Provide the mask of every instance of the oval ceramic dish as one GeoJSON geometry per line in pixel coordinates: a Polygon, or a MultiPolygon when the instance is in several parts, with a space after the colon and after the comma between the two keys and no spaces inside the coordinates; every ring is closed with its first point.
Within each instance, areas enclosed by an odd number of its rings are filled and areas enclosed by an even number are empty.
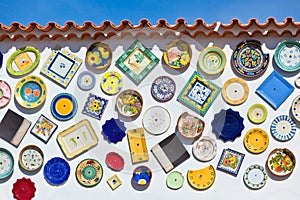
{"type": "Polygon", "coordinates": [[[134,90],[132,90],[128,89],[130,90],[125,90],[120,93],[117,97],[116,102],[116,106],[118,111],[122,116],[129,117],[134,117],[139,115],[142,109],[143,104],[143,100],[141,94],[134,90]]]}
{"type": "Polygon", "coordinates": [[[118,72],[114,71],[110,71],[105,73],[104,74],[101,79],[100,82],[101,89],[107,94],[109,95],[113,95],[119,93],[121,90],[124,84],[124,82],[122,76],[118,72]]]}
{"type": "Polygon", "coordinates": [[[213,46],[203,49],[201,52],[198,59],[198,64],[201,70],[206,73],[212,75],[220,73],[224,70],[226,63],[226,56],[222,49],[218,47],[214,46],[213,46]]]}
{"type": "Polygon", "coordinates": [[[196,138],[201,135],[204,129],[205,125],[205,123],[200,119],[199,118],[189,114],[190,113],[184,112],[179,117],[177,123],[177,129],[180,134],[187,138],[196,138]]]}
{"type": "Polygon", "coordinates": [[[59,157],[54,157],[47,162],[44,167],[44,177],[46,180],[50,185],[54,185],[56,186],[64,184],[68,179],[70,174],[70,166],[67,161],[59,157]]]}
{"type": "Polygon", "coordinates": [[[269,138],[267,132],[260,128],[253,128],[249,130],[244,137],[244,145],[247,150],[252,153],[258,154],[263,152],[264,151],[265,151],[269,144],[269,138]]]}
{"type": "Polygon", "coordinates": [[[10,75],[15,76],[22,76],[27,74],[31,72],[37,67],[40,60],[40,55],[39,51],[36,48],[28,46],[27,47],[21,48],[16,51],[8,58],[7,63],[7,70],[10,75]],[[34,60],[34,61],[31,60],[35,59],[34,60]]]}
{"type": "Polygon", "coordinates": [[[275,139],[276,139],[280,141],[287,141],[293,138],[296,132],[296,125],[292,119],[289,116],[285,115],[280,115],[273,120],[271,124],[271,133],[275,139]]]}
{"type": "Polygon", "coordinates": [[[167,44],[163,53],[163,57],[166,64],[172,68],[179,69],[181,69],[186,67],[189,65],[192,55],[192,51],[188,44],[184,41],[180,40],[174,40],[167,44]]]}
{"type": "Polygon", "coordinates": [[[248,117],[251,122],[257,124],[263,123],[266,119],[268,114],[267,108],[264,105],[257,103],[258,104],[254,104],[249,107],[248,112],[248,117]]]}
{"type": "Polygon", "coordinates": [[[246,170],[243,177],[244,182],[248,188],[249,187],[251,189],[259,189],[263,187],[265,185],[268,178],[266,171],[262,166],[255,164],[256,165],[252,165],[246,169],[246,170]]]}
{"type": "Polygon", "coordinates": [[[36,76],[31,75],[23,78],[19,80],[15,87],[15,91],[14,92],[15,98],[19,105],[23,106],[22,107],[30,109],[35,108],[42,105],[46,99],[47,91],[46,85],[42,79],[36,76]]]}
{"type": "Polygon", "coordinates": [[[105,162],[109,168],[111,168],[113,170],[117,171],[121,171],[123,168],[125,163],[123,158],[122,157],[122,156],[115,152],[109,152],[106,156],[105,162]]]}
{"type": "Polygon", "coordinates": [[[274,59],[278,67],[279,67],[283,70],[288,72],[292,72],[296,71],[300,69],[300,43],[296,41],[284,41],[277,46],[274,57],[276,59],[274,59]]]}
{"type": "Polygon", "coordinates": [[[169,174],[166,179],[166,183],[168,188],[175,190],[180,189],[183,185],[184,181],[184,177],[181,173],[177,171],[174,171],[170,173],[169,174]]]}
{"type": "Polygon", "coordinates": [[[62,121],[66,121],[69,120],[74,117],[77,111],[78,106],[77,103],[76,98],[72,95],[68,93],[61,93],[57,95],[56,95],[53,99],[50,106],[52,115],[57,119],[62,121]]]}
{"type": "Polygon", "coordinates": [[[97,185],[101,181],[103,174],[103,170],[101,165],[97,160],[91,159],[84,159],[86,160],[82,160],[77,166],[76,171],[76,178],[79,183],[83,186],[88,187],[92,187],[97,185]]]}
{"type": "Polygon", "coordinates": [[[0,108],[4,107],[10,102],[11,96],[12,94],[11,89],[8,83],[3,80],[0,80],[0,108]]]}
{"type": "Polygon", "coordinates": [[[42,167],[44,159],[44,155],[41,149],[38,147],[34,145],[28,145],[22,149],[19,155],[19,163],[22,168],[27,171],[33,172],[38,170],[42,167]]]}
{"type": "Polygon", "coordinates": [[[110,47],[108,45],[101,42],[97,42],[93,44],[87,49],[86,57],[86,61],[89,66],[94,69],[104,69],[110,66],[111,65],[112,55],[112,51],[110,47]]]}
{"type": "Polygon", "coordinates": [[[249,88],[247,83],[243,80],[239,78],[229,78],[224,84],[222,90],[222,95],[225,101],[230,104],[233,105],[239,105],[246,101],[248,97],[249,93],[249,88]]]}
{"type": "Polygon", "coordinates": [[[300,122],[300,95],[296,97],[292,103],[291,109],[292,113],[292,114],[294,118],[297,122],[300,122]]]}
{"type": "Polygon", "coordinates": [[[14,167],[14,159],[12,155],[8,150],[4,148],[0,148],[0,180],[6,178],[12,174],[14,167]]]}
{"type": "Polygon", "coordinates": [[[77,84],[79,88],[85,91],[91,90],[95,85],[96,81],[96,77],[95,76],[92,72],[88,71],[84,71],[80,73],[77,80],[77,84]]]}
{"type": "Polygon", "coordinates": [[[13,185],[13,187],[12,192],[15,199],[20,200],[32,200],[32,199],[35,195],[36,190],[35,185],[35,183],[31,181],[32,180],[28,178],[28,179],[23,177],[22,179],[17,179],[17,180],[13,185]]]}
{"type": "Polygon", "coordinates": [[[207,136],[203,136],[194,142],[192,151],[195,158],[201,161],[205,161],[204,162],[212,160],[216,155],[217,151],[217,144],[215,140],[207,136]]]}
{"type": "Polygon", "coordinates": [[[151,91],[152,97],[156,100],[160,102],[166,102],[172,99],[175,93],[176,85],[174,80],[167,76],[159,76],[161,77],[157,77],[153,82],[151,86],[151,91]]]}

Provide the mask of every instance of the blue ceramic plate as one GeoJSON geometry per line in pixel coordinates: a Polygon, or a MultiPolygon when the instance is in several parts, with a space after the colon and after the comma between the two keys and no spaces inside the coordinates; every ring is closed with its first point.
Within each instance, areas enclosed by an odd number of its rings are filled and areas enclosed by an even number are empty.
{"type": "Polygon", "coordinates": [[[280,115],[273,120],[271,126],[271,133],[275,139],[279,140],[280,141],[287,141],[294,137],[294,136],[296,132],[296,125],[292,119],[289,116],[285,115],[280,115]]]}
{"type": "Polygon", "coordinates": [[[126,132],[126,127],[124,126],[124,122],[123,122],[118,119],[111,118],[110,120],[106,120],[105,124],[102,127],[102,132],[106,140],[108,140],[108,141],[116,144],[117,142],[122,141],[123,137],[126,135],[125,130],[126,132]]]}
{"type": "Polygon", "coordinates": [[[83,90],[88,91],[86,90],[91,90],[95,85],[96,81],[96,77],[95,76],[92,72],[88,71],[84,71],[80,73],[77,80],[78,87],[83,90]]]}
{"type": "Polygon", "coordinates": [[[151,93],[154,99],[161,102],[166,102],[170,100],[171,100],[175,93],[176,86],[174,80],[167,76],[160,76],[153,81],[151,88],[151,93]]]}
{"type": "Polygon", "coordinates": [[[59,185],[63,184],[68,180],[70,173],[70,167],[67,161],[63,159],[58,157],[54,157],[48,161],[44,167],[44,177],[49,184],[54,185],[59,185]]]}
{"type": "Polygon", "coordinates": [[[72,95],[68,93],[60,93],[54,97],[51,103],[51,112],[53,116],[57,119],[62,121],[66,121],[72,118],[73,118],[77,111],[78,106],[77,103],[76,98],[72,95]]]}

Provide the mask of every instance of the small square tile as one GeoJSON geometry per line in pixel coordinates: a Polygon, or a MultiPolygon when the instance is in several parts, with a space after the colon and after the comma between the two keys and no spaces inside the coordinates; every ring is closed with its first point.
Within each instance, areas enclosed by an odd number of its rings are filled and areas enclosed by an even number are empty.
{"type": "Polygon", "coordinates": [[[97,119],[100,120],[106,107],[109,101],[103,98],[90,93],[84,106],[82,113],[88,115],[97,119]]]}
{"type": "Polygon", "coordinates": [[[108,185],[110,186],[112,190],[114,190],[123,184],[122,183],[122,182],[120,178],[115,174],[107,180],[108,185]]]}
{"type": "Polygon", "coordinates": [[[27,53],[21,53],[21,54],[17,56],[14,60],[14,61],[16,65],[20,71],[24,70],[30,67],[33,63],[30,57],[27,53]]]}
{"type": "Polygon", "coordinates": [[[40,116],[32,128],[30,132],[39,139],[45,143],[47,143],[57,128],[59,126],[53,122],[42,114],[40,116]]]}
{"type": "Polygon", "coordinates": [[[245,154],[235,151],[231,149],[227,148],[228,149],[223,149],[223,151],[217,166],[217,169],[228,173],[232,175],[237,176],[238,173],[241,165],[243,161],[245,154]]]}

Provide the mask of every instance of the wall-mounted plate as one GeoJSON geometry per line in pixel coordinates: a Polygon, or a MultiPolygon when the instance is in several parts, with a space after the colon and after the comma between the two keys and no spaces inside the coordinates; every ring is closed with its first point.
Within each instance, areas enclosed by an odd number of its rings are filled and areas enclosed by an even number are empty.
{"type": "Polygon", "coordinates": [[[108,45],[101,42],[95,42],[97,43],[93,43],[87,50],[86,55],[86,61],[89,66],[94,69],[104,69],[108,68],[111,64],[112,56],[112,51],[110,47],[108,45]]]}
{"type": "Polygon", "coordinates": [[[110,71],[105,73],[104,73],[100,81],[100,84],[102,91],[109,95],[113,95],[116,94],[121,91],[122,88],[124,84],[123,78],[122,78],[121,74],[115,71],[110,71]]]}
{"type": "Polygon", "coordinates": [[[167,76],[159,76],[161,77],[157,77],[153,82],[151,86],[151,91],[152,97],[156,100],[160,102],[166,102],[172,99],[175,94],[176,85],[174,80],[167,76]]]}
{"type": "Polygon", "coordinates": [[[198,62],[198,64],[201,70],[207,74],[212,74],[212,75],[221,73],[224,69],[226,65],[226,56],[224,52],[221,48],[215,46],[211,46],[211,47],[204,48],[199,55],[198,62]]]}
{"type": "Polygon", "coordinates": [[[97,185],[101,181],[103,174],[103,170],[101,165],[97,160],[93,159],[84,159],[77,165],[76,170],[76,178],[79,183],[83,186],[88,187],[92,187],[97,185]]]}
{"type": "Polygon", "coordinates": [[[108,100],[105,99],[96,95],[90,93],[84,106],[82,113],[88,115],[97,119],[100,120],[103,114],[108,103],[108,100]]]}
{"type": "Polygon", "coordinates": [[[252,105],[251,105],[248,110],[248,115],[247,113],[249,120],[253,123],[258,124],[263,123],[266,119],[268,115],[268,111],[266,107],[262,104],[257,103],[252,105]]]}
{"type": "Polygon", "coordinates": [[[8,150],[4,148],[0,148],[0,180],[6,178],[11,175],[14,169],[14,159],[12,155],[8,150]]]}
{"type": "Polygon", "coordinates": [[[0,108],[2,108],[6,106],[10,101],[12,94],[12,93],[11,89],[9,85],[6,81],[2,80],[0,80],[0,108]]]}
{"type": "Polygon", "coordinates": [[[50,185],[57,186],[64,184],[68,179],[70,175],[70,166],[66,160],[62,158],[58,157],[54,157],[49,160],[48,160],[43,169],[45,179],[50,185]]]}
{"type": "Polygon", "coordinates": [[[293,138],[296,132],[296,125],[294,121],[287,115],[280,115],[277,117],[272,121],[270,131],[271,129],[271,134],[272,134],[274,138],[280,141],[287,141],[293,138]]]}
{"type": "Polygon", "coordinates": [[[95,76],[92,72],[88,71],[84,71],[80,73],[77,80],[77,84],[79,88],[85,91],[91,90],[95,85],[96,81],[96,77],[95,76]]]}
{"type": "Polygon", "coordinates": [[[57,119],[62,121],[66,121],[69,120],[74,117],[77,111],[78,107],[77,101],[75,97],[72,95],[68,93],[60,93],[54,97],[51,103],[50,107],[52,115],[57,119]]]}
{"type": "Polygon", "coordinates": [[[231,149],[227,148],[228,149],[223,149],[223,151],[217,166],[217,169],[228,173],[232,175],[237,176],[238,173],[244,158],[245,154],[241,153],[231,149]]]}
{"type": "Polygon", "coordinates": [[[143,128],[135,128],[137,129],[132,129],[127,131],[127,134],[130,151],[132,162],[132,163],[136,163],[148,161],[149,159],[148,151],[145,137],[144,130],[143,128]]]}
{"type": "Polygon", "coordinates": [[[243,178],[245,185],[251,189],[259,189],[263,187],[265,185],[268,178],[266,171],[262,166],[256,164],[248,167],[245,172],[243,178]]]}
{"type": "Polygon", "coordinates": [[[266,150],[269,144],[269,139],[268,135],[266,131],[260,128],[253,128],[249,130],[244,137],[244,145],[247,150],[252,153],[258,154],[261,153],[266,150]]]}
{"type": "Polygon", "coordinates": [[[232,105],[239,105],[246,101],[248,97],[249,93],[249,89],[248,84],[242,79],[238,78],[234,77],[236,78],[231,78],[226,81],[223,86],[222,91],[222,95],[224,100],[228,103],[232,105]]]}

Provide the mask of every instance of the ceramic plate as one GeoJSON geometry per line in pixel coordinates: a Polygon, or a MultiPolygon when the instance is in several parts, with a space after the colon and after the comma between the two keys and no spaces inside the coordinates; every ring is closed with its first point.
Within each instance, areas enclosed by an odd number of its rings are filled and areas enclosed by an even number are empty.
{"type": "Polygon", "coordinates": [[[77,80],[77,84],[79,88],[85,91],[91,90],[95,85],[96,81],[96,77],[95,76],[92,72],[88,71],[84,71],[80,73],[77,80]]]}
{"type": "Polygon", "coordinates": [[[108,71],[110,72],[106,72],[102,77],[100,81],[100,85],[102,90],[107,94],[112,95],[116,94],[120,92],[124,84],[124,82],[122,76],[118,72],[114,71],[108,71]]]}
{"type": "Polygon", "coordinates": [[[38,170],[42,167],[44,159],[44,155],[41,149],[38,147],[34,145],[28,145],[22,149],[19,155],[19,163],[22,168],[27,171],[34,171],[38,170]]]}
{"type": "Polygon", "coordinates": [[[132,179],[132,181],[133,185],[141,189],[146,189],[149,185],[152,177],[152,173],[150,169],[148,167],[144,166],[140,166],[136,168],[135,168],[133,172],[132,179]]]}
{"type": "Polygon", "coordinates": [[[11,89],[8,83],[3,80],[0,80],[0,108],[4,107],[10,102],[11,96],[12,94],[11,89]]]}
{"type": "Polygon", "coordinates": [[[26,76],[18,81],[15,88],[15,92],[14,92],[16,100],[22,107],[30,109],[35,108],[42,105],[46,99],[47,91],[46,85],[42,79],[36,76],[26,76]]]}
{"type": "Polygon", "coordinates": [[[28,46],[27,47],[21,48],[16,51],[8,58],[7,63],[7,71],[10,75],[19,77],[28,74],[34,70],[37,67],[40,60],[40,55],[39,51],[36,48],[28,46]]]}
{"type": "Polygon", "coordinates": [[[263,105],[258,103],[256,104],[251,105],[249,109],[248,110],[248,117],[252,123],[258,124],[262,123],[266,120],[268,113],[267,108],[263,105]]]}
{"type": "Polygon", "coordinates": [[[259,189],[263,187],[266,183],[268,177],[266,171],[262,166],[255,164],[256,165],[252,165],[246,169],[246,170],[243,177],[244,183],[251,189],[259,189]]]}
{"type": "Polygon", "coordinates": [[[215,180],[216,174],[214,167],[211,165],[208,166],[197,170],[188,170],[187,174],[187,178],[189,185],[193,188],[197,190],[205,190],[211,187],[213,184],[215,180]]]}
{"type": "Polygon", "coordinates": [[[104,69],[110,66],[111,65],[112,55],[112,51],[110,47],[108,45],[101,42],[97,42],[93,44],[87,49],[86,56],[86,61],[89,66],[94,69],[104,69]]]}
{"type": "Polygon", "coordinates": [[[46,180],[50,185],[54,185],[56,186],[64,184],[68,179],[70,174],[70,166],[67,161],[59,157],[54,157],[47,162],[44,167],[44,177],[46,180]]]}
{"type": "Polygon", "coordinates": [[[13,192],[13,197],[18,200],[30,200],[34,198],[35,196],[36,189],[35,187],[35,183],[31,181],[32,180],[28,178],[28,179],[23,177],[22,179],[17,179],[17,180],[13,185],[12,194],[13,192]]]}
{"type": "Polygon", "coordinates": [[[61,93],[57,95],[56,95],[53,99],[50,106],[52,115],[57,119],[62,121],[66,121],[69,120],[74,117],[77,111],[78,106],[77,103],[76,98],[72,95],[68,93],[61,93]]]}
{"type": "Polygon", "coordinates": [[[103,174],[103,170],[101,165],[97,160],[91,159],[85,159],[78,164],[76,170],[76,178],[78,182],[82,185],[86,187],[92,187],[96,185],[101,181],[103,174]]]}
{"type": "Polygon", "coordinates": [[[222,95],[225,101],[230,104],[233,105],[239,105],[246,101],[248,97],[249,93],[249,88],[247,83],[243,80],[239,78],[229,78],[224,84],[222,90],[222,95]]]}
{"type": "Polygon", "coordinates": [[[139,115],[142,109],[143,104],[143,100],[141,94],[134,90],[129,90],[131,89],[127,90],[123,90],[118,96],[116,100],[116,106],[118,110],[118,111],[122,116],[129,117],[135,117],[139,115]]]}
{"type": "Polygon", "coordinates": [[[177,123],[177,129],[180,134],[187,138],[196,138],[201,135],[204,129],[205,125],[205,124],[202,120],[195,116],[191,115],[186,112],[183,112],[179,117],[177,123]]]}
{"type": "Polygon", "coordinates": [[[156,135],[162,134],[168,130],[171,122],[171,117],[168,111],[164,108],[160,106],[152,106],[146,110],[143,116],[142,123],[145,130],[151,134],[156,135]]]}
{"type": "Polygon", "coordinates": [[[294,118],[297,122],[300,122],[300,95],[296,97],[292,103],[291,109],[292,113],[292,114],[294,118]]]}
{"type": "Polygon", "coordinates": [[[261,76],[266,70],[269,62],[269,54],[263,54],[261,47],[261,43],[259,41],[253,40],[246,40],[246,41],[239,43],[233,53],[231,59],[232,64],[234,71],[238,74],[248,78],[253,78],[261,76]]]}
{"type": "Polygon", "coordinates": [[[285,115],[280,115],[273,120],[271,124],[271,133],[275,139],[279,140],[280,141],[287,141],[294,137],[294,136],[296,132],[296,125],[292,119],[289,116],[285,115]]]}
{"type": "Polygon", "coordinates": [[[290,95],[294,90],[294,87],[277,72],[274,70],[264,81],[256,90],[256,93],[262,98],[272,107],[276,110],[290,95]]]}
{"type": "Polygon", "coordinates": [[[277,46],[274,57],[277,65],[278,66],[283,70],[288,72],[292,72],[296,71],[300,69],[300,43],[296,41],[284,41],[277,46]]]}
{"type": "Polygon", "coordinates": [[[153,82],[151,86],[151,91],[152,97],[156,100],[160,102],[166,102],[172,99],[175,93],[176,85],[174,81],[174,80],[167,76],[159,76],[161,77],[157,77],[153,82]]]}
{"type": "Polygon", "coordinates": [[[180,40],[174,40],[167,44],[163,53],[163,57],[166,64],[172,68],[179,69],[186,67],[189,65],[192,55],[192,51],[188,44],[184,41],[180,40]]]}
{"type": "Polygon", "coordinates": [[[104,135],[104,139],[108,140],[108,142],[111,142],[115,144],[121,141],[125,137],[126,133],[126,128],[124,124],[120,119],[111,118],[111,119],[105,121],[104,125],[102,125],[102,134],[104,135]]]}
{"type": "Polygon", "coordinates": [[[105,162],[109,168],[115,171],[121,171],[123,168],[125,164],[124,160],[122,156],[115,152],[109,152],[106,156],[105,162]]]}
{"type": "Polygon", "coordinates": [[[192,151],[195,158],[201,161],[209,161],[213,159],[216,155],[217,151],[217,144],[215,140],[207,136],[202,136],[201,138],[194,142],[192,151]]]}
{"type": "Polygon", "coordinates": [[[223,149],[223,151],[217,166],[217,169],[228,173],[232,175],[237,176],[238,173],[241,165],[243,161],[245,154],[241,153],[231,149],[227,148],[228,149],[223,149]]]}
{"type": "Polygon", "coordinates": [[[175,190],[180,189],[183,185],[184,181],[184,177],[181,173],[177,171],[174,171],[172,172],[168,175],[166,179],[166,183],[168,187],[169,188],[175,190]]]}
{"type": "Polygon", "coordinates": [[[1,148],[0,149],[0,180],[6,178],[11,175],[14,169],[14,159],[12,155],[7,149],[1,148]]]}
{"type": "Polygon", "coordinates": [[[84,106],[82,113],[88,115],[97,119],[100,120],[103,114],[108,103],[108,100],[107,100],[103,98],[90,93],[84,106]]]}
{"type": "Polygon", "coordinates": [[[221,48],[215,46],[211,46],[204,49],[201,52],[198,59],[198,64],[202,71],[208,74],[217,74],[223,71],[226,64],[226,58],[225,54],[221,48]]]}
{"type": "Polygon", "coordinates": [[[253,128],[249,130],[244,137],[244,145],[247,150],[252,153],[258,154],[263,152],[264,151],[265,151],[269,144],[269,138],[267,132],[260,128],[253,128]]]}

